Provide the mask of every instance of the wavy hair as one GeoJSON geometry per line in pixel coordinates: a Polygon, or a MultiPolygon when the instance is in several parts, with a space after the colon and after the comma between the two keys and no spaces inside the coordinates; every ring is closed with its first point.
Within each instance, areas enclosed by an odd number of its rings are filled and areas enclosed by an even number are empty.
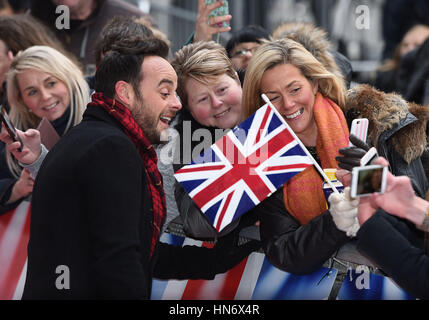
{"type": "Polygon", "coordinates": [[[285,64],[289,64],[293,65],[311,82],[318,81],[318,90],[324,96],[331,99],[343,109],[345,102],[345,87],[343,79],[339,78],[329,71],[308,51],[299,43],[290,39],[282,39],[265,43],[258,48],[252,58],[246,72],[243,89],[243,119],[245,119],[255,112],[264,102],[261,97],[261,80],[265,71],[273,68],[278,65],[285,64]]]}

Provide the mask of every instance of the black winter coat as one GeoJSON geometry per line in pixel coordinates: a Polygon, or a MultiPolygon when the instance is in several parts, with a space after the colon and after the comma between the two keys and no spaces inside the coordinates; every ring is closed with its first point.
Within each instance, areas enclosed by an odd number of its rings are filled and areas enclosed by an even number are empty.
{"type": "Polygon", "coordinates": [[[265,210],[261,213],[260,218],[261,224],[260,226],[261,238],[266,256],[273,265],[284,271],[295,274],[308,274],[317,270],[339,249],[349,240],[345,232],[339,230],[336,226],[329,211],[326,211],[312,220],[306,225],[301,225],[285,208],[283,201],[283,190],[281,188],[268,199],[264,201],[265,210]],[[281,211],[277,208],[283,207],[281,211]]]}
{"type": "Polygon", "coordinates": [[[122,130],[120,124],[101,108],[89,107],[85,112],[83,121],[67,133],[47,155],[38,174],[33,194],[32,213],[28,251],[28,267],[23,299],[149,299],[151,290],[152,276],[164,279],[169,278],[214,279],[218,257],[209,254],[210,249],[188,246],[184,248],[158,243],[153,258],[149,259],[153,217],[151,198],[149,197],[142,159],[136,147],[122,130]],[[58,289],[56,281],[59,276],[56,272],[58,266],[66,266],[70,273],[70,289],[58,289]]]}
{"type": "Polygon", "coordinates": [[[411,180],[413,188],[417,195],[422,198],[426,196],[429,186],[425,171],[420,157],[413,160],[408,164],[404,159],[394,148],[390,137],[397,132],[408,125],[418,120],[412,114],[408,114],[406,118],[401,120],[401,122],[398,127],[383,133],[380,138],[377,148],[379,155],[385,158],[389,161],[389,168],[392,173],[397,176],[408,176],[411,180]]]}
{"type": "Polygon", "coordinates": [[[395,217],[389,215],[378,209],[378,212],[365,222],[361,227],[357,234],[358,239],[357,243],[357,247],[360,252],[369,258],[400,286],[409,293],[420,299],[429,299],[429,254],[422,249],[423,239],[423,234],[408,223],[395,217]]]}
{"type": "Polygon", "coordinates": [[[405,100],[423,105],[429,104],[429,62],[427,58],[429,55],[429,39],[427,39],[421,46],[411,51],[402,57],[396,69],[392,69],[388,71],[378,73],[374,85],[378,89],[387,93],[396,92],[402,95],[405,100]]]}

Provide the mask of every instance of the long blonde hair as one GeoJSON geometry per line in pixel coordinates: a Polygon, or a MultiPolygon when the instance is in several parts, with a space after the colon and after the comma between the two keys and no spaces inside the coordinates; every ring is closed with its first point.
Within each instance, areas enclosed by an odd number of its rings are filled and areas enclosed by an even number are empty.
{"type": "MultiPolygon", "coordinates": [[[[70,114],[65,131],[66,132],[81,121],[83,113],[90,99],[89,88],[80,69],[68,58],[58,51],[48,46],[33,46],[21,52],[19,52],[12,62],[7,77],[7,86],[8,100],[10,107],[10,118],[15,127],[23,131],[32,128],[36,128],[42,119],[29,111],[28,107],[24,104],[17,80],[17,75],[27,70],[32,69],[49,74],[61,81],[67,86],[70,98],[70,114]]],[[[14,176],[20,176],[21,169],[13,158],[8,153],[8,164],[14,176]]]]}
{"type": "Polygon", "coordinates": [[[318,90],[322,95],[331,99],[343,109],[345,102],[345,88],[344,81],[330,72],[309,52],[299,43],[290,39],[282,39],[265,43],[258,48],[252,58],[246,72],[243,89],[243,119],[245,119],[255,112],[264,103],[261,97],[261,80],[265,71],[273,68],[278,65],[285,64],[291,64],[298,68],[302,74],[312,83],[318,80],[318,90]]]}

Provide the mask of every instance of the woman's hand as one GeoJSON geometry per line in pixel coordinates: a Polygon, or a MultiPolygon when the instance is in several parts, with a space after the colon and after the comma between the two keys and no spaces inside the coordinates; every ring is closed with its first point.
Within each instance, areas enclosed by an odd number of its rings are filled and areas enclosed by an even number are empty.
{"type": "Polygon", "coordinates": [[[196,23],[195,33],[194,38],[194,42],[205,41],[211,41],[213,35],[225,32],[229,32],[232,28],[230,26],[226,27],[220,27],[217,25],[225,22],[229,23],[232,17],[231,15],[221,16],[214,17],[209,19],[209,15],[211,11],[222,6],[224,1],[219,1],[215,3],[207,5],[205,4],[205,0],[198,0],[198,13],[196,23]]]}
{"type": "Polygon", "coordinates": [[[30,176],[30,174],[25,168],[22,172],[20,177],[13,187],[11,195],[7,203],[13,203],[20,199],[24,198],[28,196],[32,193],[34,185],[34,181],[30,176]]]}
{"type": "Polygon", "coordinates": [[[42,150],[41,146],[40,131],[33,129],[28,129],[25,133],[17,129],[16,130],[23,144],[23,147],[21,152],[17,150],[21,147],[21,143],[17,141],[15,142],[11,139],[5,128],[2,127],[0,134],[0,140],[6,143],[6,150],[12,154],[17,160],[24,164],[31,164],[37,160],[40,155],[42,150]]]}
{"type": "Polygon", "coordinates": [[[328,200],[330,204],[330,212],[334,222],[338,229],[345,232],[349,236],[355,236],[359,228],[359,225],[357,220],[358,208],[359,200],[350,198],[350,188],[346,187],[343,193],[333,193],[330,195],[328,200]]]}
{"type": "MultiPolygon", "coordinates": [[[[426,212],[429,206],[428,202],[416,196],[409,177],[403,176],[396,177],[389,172],[387,173],[386,190],[384,194],[372,194],[371,199],[375,206],[379,207],[390,214],[394,215],[401,218],[409,220],[419,227],[422,223],[426,212]]],[[[383,158],[378,158],[374,163],[387,166],[388,162],[383,158]]]]}
{"type": "Polygon", "coordinates": [[[339,150],[340,156],[337,156],[336,159],[338,162],[340,168],[350,171],[352,171],[354,167],[359,167],[361,158],[366,154],[371,147],[363,141],[354,135],[352,133],[349,138],[350,142],[354,145],[339,150]]]}

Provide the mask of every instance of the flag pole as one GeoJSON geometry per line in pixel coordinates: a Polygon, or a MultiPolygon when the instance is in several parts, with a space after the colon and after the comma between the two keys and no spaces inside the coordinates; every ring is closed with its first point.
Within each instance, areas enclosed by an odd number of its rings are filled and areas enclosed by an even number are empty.
{"type": "Polygon", "coordinates": [[[311,160],[316,168],[326,181],[332,189],[334,193],[340,194],[339,193],[339,192],[332,182],[328,177],[320,166],[307,149],[288,124],[279,113],[269,99],[265,94],[260,95],[264,101],[270,106],[287,127],[290,132],[307,155],[311,160]]]}

